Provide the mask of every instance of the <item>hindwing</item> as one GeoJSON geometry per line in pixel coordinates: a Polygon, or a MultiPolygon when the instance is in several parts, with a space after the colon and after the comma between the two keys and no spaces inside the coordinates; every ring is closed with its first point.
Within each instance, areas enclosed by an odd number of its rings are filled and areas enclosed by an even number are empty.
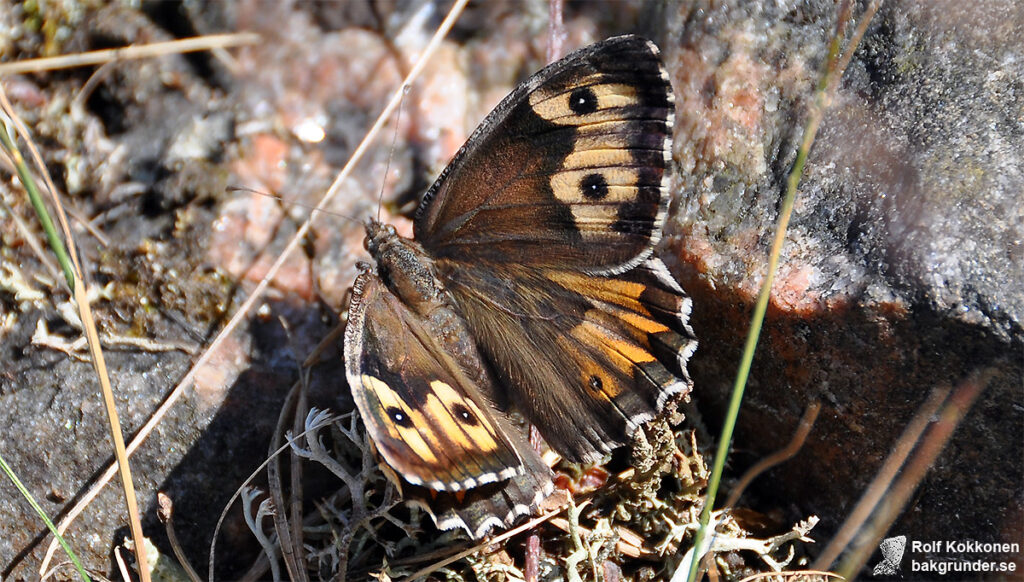
{"type": "Polygon", "coordinates": [[[535,270],[507,265],[482,264],[474,266],[439,261],[438,266],[499,385],[505,388],[500,406],[520,410],[538,429],[555,450],[576,462],[593,462],[611,450],[628,442],[636,428],[662,410],[669,398],[689,392],[690,383],[685,364],[697,345],[687,321],[691,303],[659,259],[652,259],[624,273],[599,277],[565,269],[535,270]]]}

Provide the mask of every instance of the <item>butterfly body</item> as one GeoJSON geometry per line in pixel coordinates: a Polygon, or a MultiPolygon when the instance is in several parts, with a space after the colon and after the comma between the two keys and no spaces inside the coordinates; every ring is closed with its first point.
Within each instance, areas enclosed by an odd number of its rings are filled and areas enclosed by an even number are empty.
{"type": "Polygon", "coordinates": [[[617,37],[578,51],[537,73],[508,96],[482,123],[427,193],[417,212],[413,240],[399,237],[392,227],[368,221],[366,246],[377,266],[363,265],[355,284],[345,343],[346,373],[357,405],[381,456],[409,485],[461,497],[438,520],[439,526],[463,526],[475,536],[528,511],[552,490],[550,471],[510,417],[514,410],[536,426],[550,446],[570,461],[593,462],[627,442],[641,425],[690,388],[684,364],[696,345],[687,322],[689,300],[652,252],[661,235],[669,199],[667,180],[673,112],[671,90],[653,44],[641,38],[617,37]]]}

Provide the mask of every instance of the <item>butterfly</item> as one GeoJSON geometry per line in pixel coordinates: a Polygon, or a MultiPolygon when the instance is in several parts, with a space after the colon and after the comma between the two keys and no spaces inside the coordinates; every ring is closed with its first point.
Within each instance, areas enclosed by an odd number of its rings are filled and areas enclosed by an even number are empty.
{"type": "Polygon", "coordinates": [[[619,36],[585,47],[546,67],[515,88],[481,123],[422,199],[414,218],[414,239],[401,238],[392,226],[367,220],[365,246],[376,264],[359,263],[344,340],[346,375],[357,407],[382,460],[406,485],[425,494],[437,525],[443,529],[462,527],[476,538],[531,511],[552,492],[551,471],[524,436],[516,414],[536,427],[548,445],[568,461],[591,464],[629,441],[638,428],[691,388],[685,364],[697,345],[687,321],[691,302],[652,250],[661,238],[670,197],[668,186],[674,105],[670,83],[654,43],[636,36],[619,36]]]}

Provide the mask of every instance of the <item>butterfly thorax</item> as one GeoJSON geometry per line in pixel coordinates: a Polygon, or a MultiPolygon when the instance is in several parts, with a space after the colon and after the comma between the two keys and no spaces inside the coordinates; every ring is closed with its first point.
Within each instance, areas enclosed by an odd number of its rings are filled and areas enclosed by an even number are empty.
{"type": "Polygon", "coordinates": [[[371,219],[365,225],[367,236],[363,244],[376,262],[378,275],[389,289],[417,314],[427,316],[436,308],[444,304],[444,293],[435,273],[433,261],[416,241],[399,236],[392,225],[382,223],[371,219]]]}
{"type": "Polygon", "coordinates": [[[434,349],[442,349],[451,360],[447,363],[455,366],[475,385],[486,393],[487,402],[492,406],[496,396],[487,367],[473,340],[472,335],[455,307],[438,274],[436,263],[416,241],[399,236],[394,227],[371,219],[365,225],[367,236],[363,244],[376,262],[376,275],[393,297],[400,301],[404,309],[418,317],[408,317],[408,322],[421,330],[411,333],[410,337],[416,336],[422,342],[438,341],[434,349]],[[423,336],[424,331],[432,340],[423,336]]]}

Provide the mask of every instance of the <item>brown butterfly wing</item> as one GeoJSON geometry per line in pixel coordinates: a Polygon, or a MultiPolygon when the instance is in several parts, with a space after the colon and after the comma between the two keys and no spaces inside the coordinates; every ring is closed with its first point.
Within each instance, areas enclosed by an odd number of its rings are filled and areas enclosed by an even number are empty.
{"type": "Polygon", "coordinates": [[[472,372],[467,372],[445,348],[444,341],[434,326],[412,312],[372,273],[365,271],[356,279],[345,338],[346,375],[361,416],[383,459],[409,483],[440,491],[460,491],[521,475],[524,471],[522,459],[478,386],[472,372]]]}
{"type": "Polygon", "coordinates": [[[673,109],[670,86],[653,43],[636,37],[617,37],[586,48],[541,71],[508,96],[483,123],[428,194],[417,215],[416,238],[437,259],[435,266],[505,392],[495,396],[522,411],[557,451],[575,461],[591,461],[627,441],[639,425],[661,411],[668,399],[689,389],[684,363],[696,345],[687,323],[689,301],[659,260],[650,258],[651,247],[660,239],[669,198],[667,181],[673,109]]]}
{"type": "Polygon", "coordinates": [[[538,72],[504,99],[480,125],[427,194],[416,216],[415,237],[433,256],[471,262],[478,260],[542,267],[574,268],[593,273],[618,272],[642,262],[659,237],[668,203],[665,181],[673,110],[670,86],[653,44],[636,36],[616,37],[578,51],[538,72]]]}
{"type": "Polygon", "coordinates": [[[504,405],[520,410],[539,430],[552,447],[572,461],[591,462],[629,440],[636,428],[662,410],[668,399],[687,393],[691,385],[685,364],[697,345],[687,321],[691,303],[660,261],[651,258],[643,264],[618,275],[596,276],[563,269],[541,270],[502,264],[439,261],[438,267],[501,385],[506,387],[504,405]]]}

